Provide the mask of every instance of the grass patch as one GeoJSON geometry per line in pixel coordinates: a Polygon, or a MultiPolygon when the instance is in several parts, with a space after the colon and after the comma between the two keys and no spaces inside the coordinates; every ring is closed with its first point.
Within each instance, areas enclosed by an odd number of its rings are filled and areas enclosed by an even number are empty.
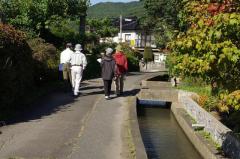
{"type": "Polygon", "coordinates": [[[188,91],[198,93],[196,94],[210,96],[211,94],[211,87],[209,86],[198,86],[187,84],[182,84],[180,85],[176,88],[188,91]]]}
{"type": "Polygon", "coordinates": [[[221,145],[216,142],[212,137],[210,133],[203,130],[198,130],[200,131],[195,131],[197,132],[207,141],[213,145],[216,149],[218,151],[222,151],[221,145]]]}
{"type": "Polygon", "coordinates": [[[205,83],[202,79],[197,78],[193,78],[187,77],[189,78],[184,78],[181,82],[177,87],[179,89],[185,90],[187,91],[194,92],[200,95],[204,95],[209,96],[211,95],[211,87],[210,85],[205,83]]]}
{"type": "Polygon", "coordinates": [[[184,111],[184,116],[189,119],[190,119],[192,125],[193,124],[197,124],[197,121],[194,119],[196,118],[194,118],[188,113],[184,111]]]}

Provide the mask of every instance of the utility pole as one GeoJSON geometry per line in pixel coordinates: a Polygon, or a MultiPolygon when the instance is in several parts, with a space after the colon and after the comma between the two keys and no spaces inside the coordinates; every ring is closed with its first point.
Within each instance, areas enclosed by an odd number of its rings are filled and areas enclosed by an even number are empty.
{"type": "Polygon", "coordinates": [[[119,41],[122,42],[122,15],[120,15],[120,36],[119,41]]]}

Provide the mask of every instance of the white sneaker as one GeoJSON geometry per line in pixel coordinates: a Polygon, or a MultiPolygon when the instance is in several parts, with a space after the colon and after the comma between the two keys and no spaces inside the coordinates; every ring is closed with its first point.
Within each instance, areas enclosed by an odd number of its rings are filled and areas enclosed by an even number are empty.
{"type": "Polygon", "coordinates": [[[111,98],[109,96],[105,96],[105,100],[106,98],[107,100],[111,98]]]}

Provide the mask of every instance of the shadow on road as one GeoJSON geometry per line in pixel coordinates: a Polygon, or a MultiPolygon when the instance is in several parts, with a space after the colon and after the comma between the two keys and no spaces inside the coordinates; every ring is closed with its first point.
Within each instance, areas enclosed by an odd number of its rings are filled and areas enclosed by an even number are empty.
{"type": "Polygon", "coordinates": [[[133,90],[124,91],[122,95],[121,96],[123,97],[134,96],[140,92],[140,89],[131,89],[133,90]]]}
{"type": "MultiPolygon", "coordinates": [[[[65,93],[61,92],[52,93],[47,96],[43,97],[37,101],[29,107],[27,107],[23,110],[17,113],[16,117],[13,119],[6,121],[6,125],[10,125],[18,123],[25,122],[42,119],[55,113],[60,112],[68,111],[68,108],[71,107],[72,103],[73,103],[80,98],[85,96],[89,96],[101,94],[104,96],[104,93],[103,86],[88,86],[80,88],[80,94],[77,98],[72,95],[72,92],[65,93]]],[[[121,97],[134,96],[141,90],[139,89],[132,89],[134,90],[125,91],[121,97]]],[[[94,96],[92,100],[96,99],[94,98],[94,96]]],[[[115,97],[113,98],[117,98],[119,97],[115,97]]],[[[114,93],[113,91],[112,96],[114,93]]]]}
{"type": "Polygon", "coordinates": [[[59,111],[65,111],[70,105],[70,104],[74,102],[75,100],[73,96],[71,96],[71,93],[67,93],[57,92],[59,93],[54,93],[44,97],[38,100],[29,107],[28,107],[23,110],[19,111],[14,119],[11,119],[7,121],[6,122],[7,125],[10,125],[23,122],[27,122],[33,120],[41,119],[45,117],[55,113],[59,111]]]}
{"type": "Polygon", "coordinates": [[[83,90],[96,89],[103,89],[103,86],[85,86],[87,87],[83,87],[79,89],[80,91],[83,90]]]}

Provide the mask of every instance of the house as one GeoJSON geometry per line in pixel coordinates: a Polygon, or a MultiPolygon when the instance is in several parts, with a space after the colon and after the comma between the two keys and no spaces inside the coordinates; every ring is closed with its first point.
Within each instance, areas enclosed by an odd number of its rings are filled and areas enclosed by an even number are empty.
{"type": "MultiPolygon", "coordinates": [[[[117,43],[124,42],[129,43],[130,46],[133,47],[143,54],[144,50],[144,49],[146,46],[151,47],[153,52],[154,58],[154,62],[157,66],[159,65],[163,65],[165,66],[166,57],[168,53],[166,50],[161,50],[156,47],[154,35],[152,33],[151,35],[151,30],[145,31],[140,27],[139,20],[136,18],[138,17],[129,17],[125,18],[122,18],[122,29],[120,29],[119,33],[114,37],[101,39],[100,42],[113,42],[117,43]]],[[[113,25],[120,28],[120,18],[118,18],[113,20],[113,25]]]]}
{"type": "MultiPolygon", "coordinates": [[[[147,46],[149,46],[153,48],[156,48],[154,36],[150,33],[152,31],[149,31],[147,32],[140,28],[139,21],[137,18],[138,17],[128,17],[126,18],[122,18],[122,31],[119,31],[118,35],[114,36],[112,41],[117,43],[122,42],[130,43],[128,44],[131,46],[137,48],[143,48],[147,46]]],[[[120,27],[120,18],[113,20],[114,26],[121,28],[120,27]]]]}

